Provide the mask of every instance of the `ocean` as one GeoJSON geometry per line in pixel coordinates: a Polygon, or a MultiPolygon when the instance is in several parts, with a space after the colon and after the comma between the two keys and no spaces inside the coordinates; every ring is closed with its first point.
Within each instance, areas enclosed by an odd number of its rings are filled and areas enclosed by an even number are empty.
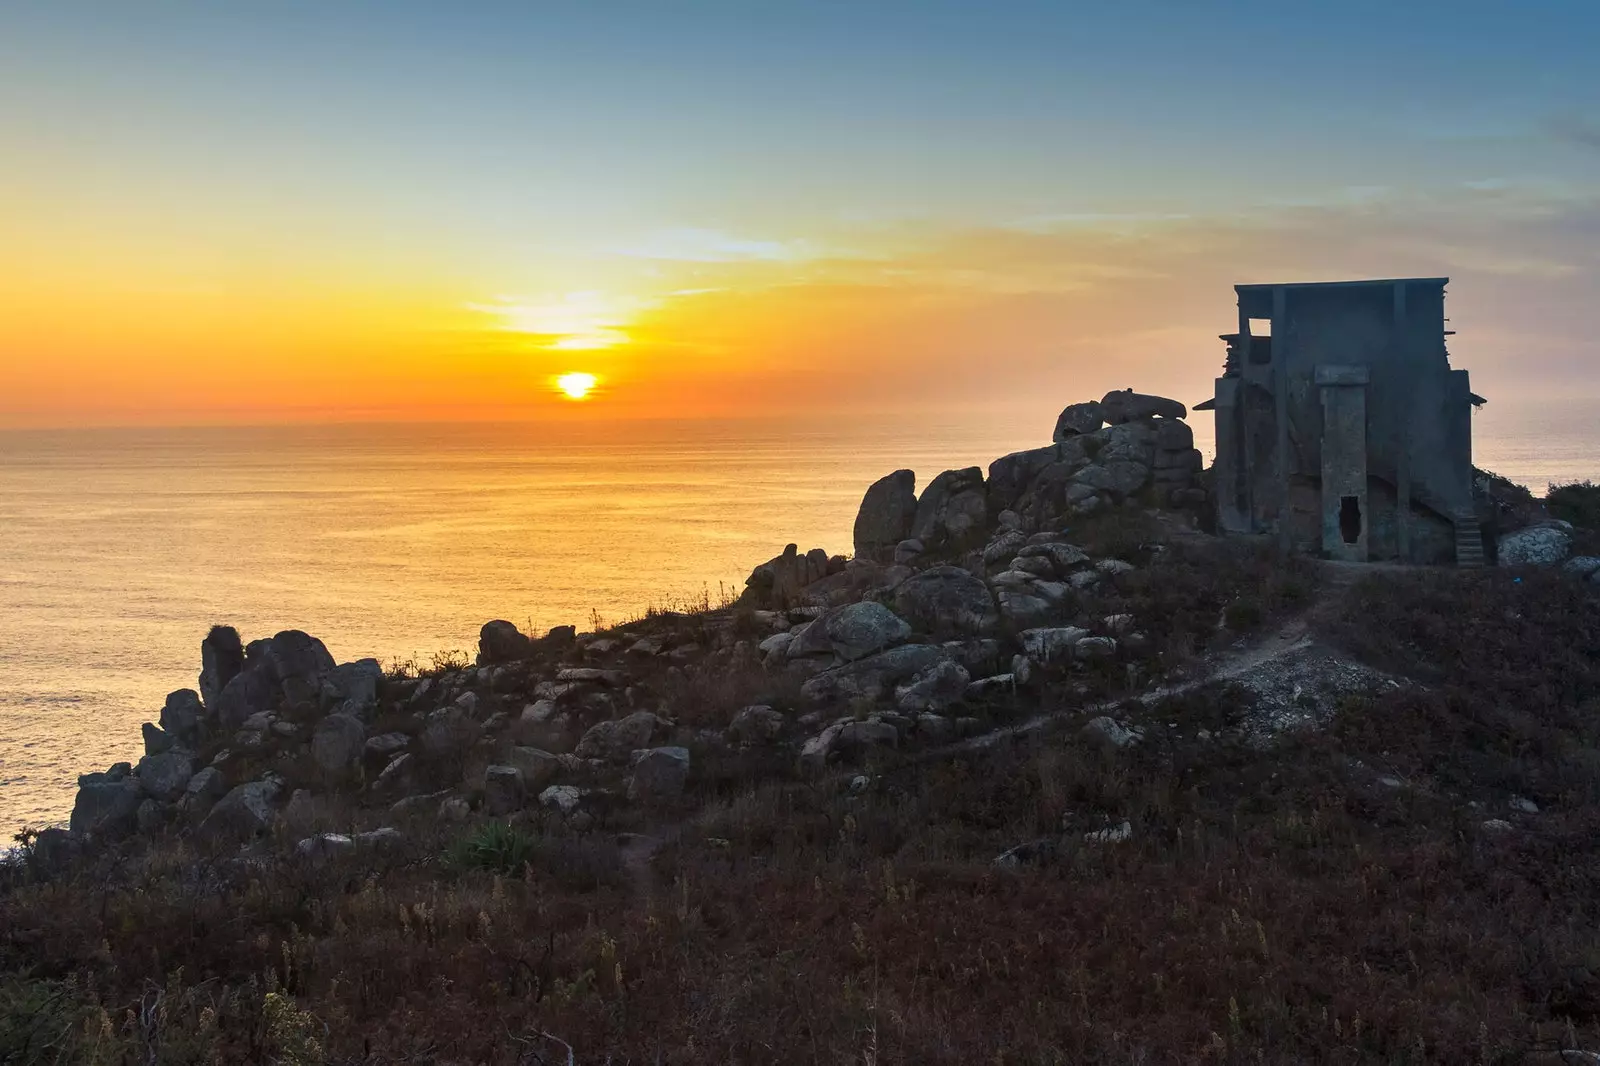
{"type": "MultiPolygon", "coordinates": [[[[166,692],[197,684],[200,641],[212,623],[234,624],[247,640],[295,627],[321,638],[336,658],[428,662],[438,652],[474,650],[481,622],[504,617],[530,631],[626,620],[649,607],[685,605],[738,590],[749,570],[790,543],[848,554],[854,513],[869,482],[900,466],[916,470],[919,488],[941,469],[986,464],[1004,453],[1047,443],[1053,411],[1019,422],[925,418],[783,422],[443,424],[0,432],[0,829],[62,822],[70,811],[77,774],[141,755],[140,722],[156,719],[166,692]]],[[[1581,403],[1502,413],[1491,406],[1478,416],[1477,463],[1541,491],[1547,482],[1600,477],[1600,427],[1581,403]]],[[[1210,456],[1209,419],[1198,418],[1196,443],[1210,456]]]]}

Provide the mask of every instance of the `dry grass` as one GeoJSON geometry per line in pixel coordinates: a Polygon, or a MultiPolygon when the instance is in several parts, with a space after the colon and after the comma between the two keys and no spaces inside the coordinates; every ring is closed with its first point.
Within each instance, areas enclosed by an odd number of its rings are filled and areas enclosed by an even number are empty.
{"type": "MultiPolygon", "coordinates": [[[[1557,1048],[1600,1048],[1600,621],[1592,591],[1550,575],[1445,572],[1367,580],[1319,617],[1320,635],[1374,666],[1428,683],[1345,706],[1330,728],[1266,752],[1212,740],[1249,710],[1247,692],[1214,685],[1139,711],[1148,741],[1118,753],[1090,748],[1073,732],[919,766],[886,754],[858,793],[832,779],[811,784],[748,753],[698,761],[691,799],[704,807],[673,828],[651,863],[612,836],[625,817],[577,834],[552,815],[528,815],[486,871],[458,857],[482,829],[413,819],[401,849],[312,863],[295,859],[286,833],[249,861],[168,840],[99,856],[51,878],[11,869],[0,898],[0,1062],[514,1063],[565,1060],[558,1036],[582,1062],[1475,1062],[1549,1062],[1557,1048]],[[995,855],[1028,840],[1049,842],[1017,870],[996,868],[995,855]],[[1122,845],[1088,844],[1084,834],[1128,820],[1134,835],[1122,845]],[[1511,810],[1513,794],[1536,801],[1538,815],[1511,810]]],[[[1312,572],[1248,551],[1203,558],[1173,547],[1091,594],[1094,611],[1132,610],[1161,657],[1236,638],[1222,623],[1229,606],[1253,602],[1264,626],[1314,593],[1312,572]]],[[[760,668],[673,692],[681,717],[716,725],[738,703],[783,701],[760,668]]],[[[387,815],[355,809],[328,817],[368,825],[387,815]]]]}

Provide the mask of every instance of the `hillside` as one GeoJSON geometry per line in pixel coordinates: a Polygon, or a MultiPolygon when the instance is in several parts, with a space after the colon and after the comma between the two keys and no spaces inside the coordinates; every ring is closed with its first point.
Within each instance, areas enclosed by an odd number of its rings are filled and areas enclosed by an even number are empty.
{"type": "MultiPolygon", "coordinates": [[[[740,602],[533,639],[503,621],[484,625],[477,663],[335,665],[316,639],[295,631],[247,644],[226,628],[206,636],[198,690],[173,693],[138,765],[84,776],[72,830],[31,834],[0,888],[0,1062],[660,1062],[1563,1062],[1562,1051],[1600,1047],[1600,590],[1583,561],[1467,571],[1325,564],[1201,531],[1205,489],[1172,414],[1132,412],[1125,421],[935,480],[918,498],[898,474],[867,491],[852,561],[792,549],[756,569],[740,602]]],[[[1563,551],[1593,542],[1580,524],[1563,551]]]]}

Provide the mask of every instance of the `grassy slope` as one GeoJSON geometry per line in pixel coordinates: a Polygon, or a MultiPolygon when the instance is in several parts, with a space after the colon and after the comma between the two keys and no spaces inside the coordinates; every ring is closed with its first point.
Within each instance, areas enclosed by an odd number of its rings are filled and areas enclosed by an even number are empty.
{"type": "MultiPolygon", "coordinates": [[[[494,1062],[563,1061],[552,1033],[576,1047],[579,1061],[1058,1062],[1280,1061],[1526,1062],[1559,1047],[1600,1047],[1600,620],[1592,593],[1553,576],[1485,572],[1373,576],[1317,615],[1323,636],[1370,663],[1429,684],[1345,705],[1331,728],[1263,752],[1197,738],[1245,713],[1246,694],[1215,685],[1146,711],[1153,740],[1128,752],[1097,752],[1070,732],[932,766],[876,765],[867,791],[705,770],[693,800],[709,804],[641,871],[607,833],[537,836],[514,877],[440,863],[463,829],[419,822],[398,854],[312,866],[287,859],[288,839],[260,866],[240,866],[169,843],[44,884],[20,877],[0,898],[0,1061],[57,1061],[44,1044],[67,1048],[66,1061],[110,1061],[494,1062]],[[1001,850],[1038,837],[1065,841],[1052,860],[1008,873],[990,862],[1001,850]],[[1084,846],[1081,833],[1127,818],[1135,835],[1120,846],[1084,846]],[[1536,801],[1536,816],[1507,809],[1513,794],[1536,801]],[[1485,831],[1488,818],[1510,820],[1511,832],[1485,831]]],[[[1227,604],[1247,600],[1269,616],[1295,598],[1298,577],[1261,564],[1193,559],[1135,590],[1143,619],[1165,610],[1164,655],[1180,658],[1227,604]]]]}

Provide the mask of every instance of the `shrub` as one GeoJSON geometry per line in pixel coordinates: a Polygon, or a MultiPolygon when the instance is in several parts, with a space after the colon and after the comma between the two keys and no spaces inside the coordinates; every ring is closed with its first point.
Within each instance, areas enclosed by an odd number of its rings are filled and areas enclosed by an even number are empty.
{"type": "Polygon", "coordinates": [[[520,872],[535,856],[536,846],[534,838],[522,829],[502,821],[493,821],[476,828],[453,845],[446,856],[447,863],[458,870],[477,869],[509,874],[520,872]]]}
{"type": "Polygon", "coordinates": [[[1547,510],[1552,517],[1564,520],[1579,528],[1589,530],[1600,530],[1600,486],[1588,480],[1550,486],[1546,498],[1547,510]]]}

